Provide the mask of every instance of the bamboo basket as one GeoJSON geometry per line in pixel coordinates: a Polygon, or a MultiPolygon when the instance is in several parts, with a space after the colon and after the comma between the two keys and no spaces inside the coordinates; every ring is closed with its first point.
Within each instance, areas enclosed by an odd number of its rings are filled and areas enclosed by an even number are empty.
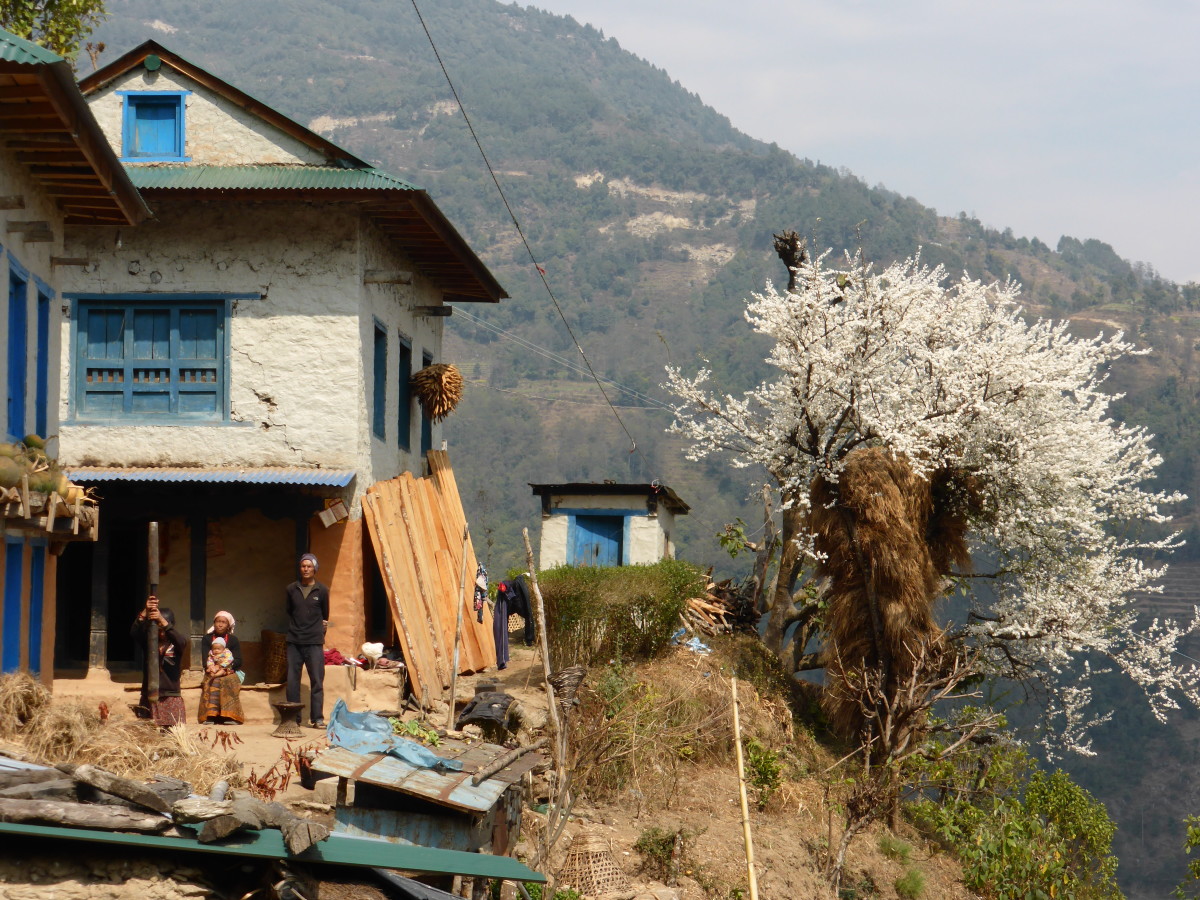
{"type": "Polygon", "coordinates": [[[261,638],[265,682],[272,684],[281,684],[287,682],[287,643],[285,634],[262,629],[261,638]]]}
{"type": "Polygon", "coordinates": [[[607,836],[598,832],[584,830],[574,838],[568,850],[562,867],[558,875],[558,880],[562,885],[571,887],[585,896],[600,896],[616,892],[629,891],[630,883],[613,856],[607,836]]]}

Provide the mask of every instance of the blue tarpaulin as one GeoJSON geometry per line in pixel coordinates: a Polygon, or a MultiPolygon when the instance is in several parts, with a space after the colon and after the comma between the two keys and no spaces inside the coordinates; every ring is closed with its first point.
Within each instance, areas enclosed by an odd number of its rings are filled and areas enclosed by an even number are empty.
{"type": "Polygon", "coordinates": [[[356,713],[350,711],[343,700],[339,699],[333,708],[327,729],[330,745],[342,747],[357,754],[382,753],[392,755],[414,766],[457,771],[463,769],[462,762],[443,758],[417,742],[396,736],[388,720],[369,712],[356,713]]]}

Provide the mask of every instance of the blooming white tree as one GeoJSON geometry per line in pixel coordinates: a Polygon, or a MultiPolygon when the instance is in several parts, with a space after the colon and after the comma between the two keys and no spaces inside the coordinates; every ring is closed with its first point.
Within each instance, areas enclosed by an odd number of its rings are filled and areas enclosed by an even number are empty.
{"type": "MultiPolygon", "coordinates": [[[[768,360],[775,376],[740,397],[712,393],[709,370],[690,376],[669,367],[668,386],[679,399],[673,429],[691,437],[690,458],[726,449],[738,466],[762,465],[779,486],[784,512],[785,555],[818,563],[823,552],[813,525],[822,484],[835,489],[854,453],[874,447],[927,483],[951,473],[953,484],[969,483],[972,500],[963,513],[971,554],[988,562],[986,573],[940,572],[939,591],[958,587],[971,597],[972,611],[956,634],[977,650],[986,673],[1038,681],[1046,688],[1050,713],[1061,718],[1053,730],[1067,748],[1088,753],[1088,686],[1078,678],[1080,666],[1103,658],[1139,684],[1159,718],[1183,702],[1200,705],[1200,671],[1176,664],[1176,642],[1198,624],[1138,623],[1134,595],[1154,590],[1163,569],[1147,563],[1172,547],[1176,539],[1145,536],[1144,524],[1169,522],[1165,509],[1183,497],[1148,485],[1160,461],[1144,431],[1112,420],[1104,372],[1115,359],[1139,352],[1120,336],[1087,340],[1071,336],[1066,324],[1023,317],[1016,284],[985,284],[965,278],[949,285],[943,269],[924,267],[917,257],[876,271],[858,255],[831,266],[828,254],[793,267],[793,290],[780,291],[770,284],[747,304],[746,320],[775,343],[768,360]]],[[[780,627],[797,613],[788,595],[784,610],[777,596],[771,620],[780,627]]]]}

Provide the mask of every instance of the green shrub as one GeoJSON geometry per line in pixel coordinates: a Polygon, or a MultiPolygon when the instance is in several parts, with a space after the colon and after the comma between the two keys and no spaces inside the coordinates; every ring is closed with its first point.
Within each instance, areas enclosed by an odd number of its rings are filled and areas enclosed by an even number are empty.
{"type": "Polygon", "coordinates": [[[885,833],[879,838],[878,845],[880,852],[887,858],[905,863],[909,861],[912,849],[909,844],[889,833],[885,833]]]}
{"type": "Polygon", "coordinates": [[[540,573],[538,579],[546,609],[546,623],[553,668],[581,664],[589,666],[614,660],[634,660],[650,658],[662,652],[668,645],[688,598],[703,593],[704,575],[695,565],[676,560],[666,560],[652,565],[595,568],[562,566],[540,573]]]}
{"type": "Polygon", "coordinates": [[[1036,769],[1035,762],[1017,747],[1003,746],[976,753],[961,754],[953,763],[940,762],[935,781],[941,783],[941,797],[921,800],[909,808],[915,821],[938,836],[961,860],[966,885],[997,900],[1024,900],[1029,897],[1068,898],[1075,900],[1121,900],[1123,896],[1115,882],[1117,859],[1110,852],[1115,828],[1104,806],[1060,771],[1049,774],[1036,769]]]}
{"type": "Polygon", "coordinates": [[[924,874],[919,870],[914,868],[908,870],[894,882],[894,887],[898,896],[904,900],[917,900],[924,891],[925,883],[924,874]]]}
{"type": "Polygon", "coordinates": [[[783,780],[784,764],[782,760],[782,754],[767,747],[751,736],[743,741],[744,750],[745,774],[747,782],[755,789],[757,805],[760,810],[765,809],[771,798],[780,787],[783,780]]]}

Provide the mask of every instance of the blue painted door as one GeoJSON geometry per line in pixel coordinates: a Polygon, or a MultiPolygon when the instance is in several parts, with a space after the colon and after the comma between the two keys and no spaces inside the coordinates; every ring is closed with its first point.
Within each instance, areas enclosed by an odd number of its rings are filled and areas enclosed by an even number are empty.
{"type": "Polygon", "coordinates": [[[28,668],[30,673],[36,675],[40,673],[42,668],[41,650],[42,638],[42,623],[44,610],[43,597],[45,582],[47,551],[45,547],[35,544],[32,548],[30,571],[30,586],[28,642],[28,668]]]}
{"type": "Polygon", "coordinates": [[[621,564],[624,523],[624,516],[598,515],[577,515],[575,519],[575,523],[570,564],[578,566],[616,566],[621,564]]]}
{"type": "Polygon", "coordinates": [[[50,317],[50,298],[45,292],[39,291],[37,298],[35,380],[35,399],[34,432],[43,437],[48,437],[49,389],[49,339],[50,317]]]}
{"type": "Polygon", "coordinates": [[[0,671],[11,673],[19,669],[22,635],[21,606],[23,583],[23,558],[24,544],[20,541],[5,542],[4,549],[5,561],[3,593],[3,634],[0,638],[0,671]]]}
{"type": "Polygon", "coordinates": [[[134,116],[133,133],[134,156],[180,156],[177,142],[179,103],[177,98],[165,98],[161,101],[154,102],[144,99],[136,104],[134,116]]]}
{"type": "Polygon", "coordinates": [[[26,282],[14,273],[10,273],[8,329],[8,349],[7,434],[18,439],[25,435],[28,349],[27,327],[28,317],[26,282]]]}

